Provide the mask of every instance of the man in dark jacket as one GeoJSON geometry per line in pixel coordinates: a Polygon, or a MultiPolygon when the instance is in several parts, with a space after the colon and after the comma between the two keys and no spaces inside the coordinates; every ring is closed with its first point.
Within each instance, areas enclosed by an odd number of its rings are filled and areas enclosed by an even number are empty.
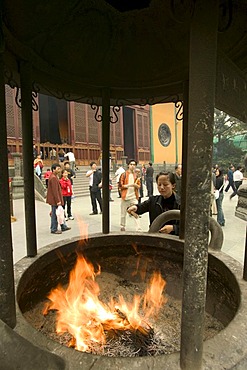
{"type": "Polygon", "coordinates": [[[231,165],[228,170],[227,174],[228,184],[225,189],[225,193],[226,191],[227,193],[231,186],[234,193],[236,191],[236,189],[233,178],[233,174],[235,170],[235,167],[232,165],[231,165]]]}
{"type": "Polygon", "coordinates": [[[152,164],[153,163],[149,162],[148,167],[146,170],[146,184],[147,192],[147,196],[149,196],[149,197],[153,195],[153,180],[154,170],[152,166],[152,164]]]}
{"type": "Polygon", "coordinates": [[[51,225],[50,230],[51,228],[51,233],[56,234],[61,234],[63,230],[64,231],[70,230],[71,228],[66,225],[65,220],[64,222],[61,226],[61,230],[62,231],[58,230],[58,222],[57,218],[56,211],[58,207],[63,205],[63,198],[61,188],[58,177],[59,173],[60,173],[61,167],[59,164],[55,163],[50,167],[52,172],[49,178],[48,182],[48,186],[46,202],[47,203],[51,205],[51,225]]]}
{"type": "Polygon", "coordinates": [[[92,206],[92,213],[90,213],[90,215],[94,215],[98,214],[96,199],[98,201],[100,209],[100,213],[102,213],[102,199],[101,195],[102,179],[102,175],[101,171],[97,169],[97,167],[96,162],[91,162],[90,164],[91,170],[87,171],[86,175],[89,179],[89,187],[91,200],[92,206]]]}
{"type": "Polygon", "coordinates": [[[73,185],[73,180],[76,176],[75,172],[71,169],[70,164],[67,160],[65,163],[64,161],[64,168],[68,173],[68,177],[71,182],[72,187],[73,185]]]}

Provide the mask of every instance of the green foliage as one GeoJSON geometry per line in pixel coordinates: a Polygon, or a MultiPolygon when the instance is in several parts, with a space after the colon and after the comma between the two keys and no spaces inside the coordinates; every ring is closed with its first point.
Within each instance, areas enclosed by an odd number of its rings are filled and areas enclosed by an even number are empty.
{"type": "Polygon", "coordinates": [[[218,142],[219,141],[224,140],[228,140],[232,138],[237,135],[247,133],[247,127],[246,123],[239,120],[233,117],[230,117],[229,115],[222,111],[215,109],[214,118],[214,135],[218,142]]]}
{"type": "Polygon", "coordinates": [[[213,145],[215,146],[214,147],[213,160],[213,164],[218,164],[218,165],[226,170],[230,165],[230,164],[234,164],[236,166],[243,163],[244,153],[241,149],[235,146],[234,145],[231,141],[223,141],[223,140],[213,145]]]}
{"type": "Polygon", "coordinates": [[[244,153],[241,148],[235,146],[231,139],[236,135],[247,133],[246,124],[233,117],[231,117],[224,112],[215,109],[214,120],[214,143],[213,160],[213,164],[217,164],[226,170],[230,164],[234,164],[236,166],[243,163],[244,157],[244,153]]]}

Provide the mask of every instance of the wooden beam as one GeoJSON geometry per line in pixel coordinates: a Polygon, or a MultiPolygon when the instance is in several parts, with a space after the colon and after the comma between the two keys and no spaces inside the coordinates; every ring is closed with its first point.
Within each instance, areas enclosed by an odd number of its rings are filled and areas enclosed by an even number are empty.
{"type": "Polygon", "coordinates": [[[215,103],[216,108],[227,113],[231,116],[235,117],[244,122],[247,122],[247,80],[245,76],[241,70],[225,55],[221,53],[218,53],[217,58],[216,90],[215,103]]]}

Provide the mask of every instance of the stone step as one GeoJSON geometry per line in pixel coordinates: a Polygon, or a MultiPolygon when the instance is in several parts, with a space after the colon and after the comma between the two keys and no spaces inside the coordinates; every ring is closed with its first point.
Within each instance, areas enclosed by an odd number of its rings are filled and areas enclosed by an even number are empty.
{"type": "MultiPolygon", "coordinates": [[[[73,180],[73,190],[75,197],[78,197],[89,196],[89,181],[86,175],[87,170],[81,171],[83,170],[80,170],[76,172],[76,176],[73,180]]],[[[115,180],[113,180],[113,185],[112,194],[116,194],[118,193],[117,189],[117,185],[115,180]]],[[[114,175],[112,174],[111,174],[112,176],[114,175]]]]}
{"type": "MultiPolygon", "coordinates": [[[[76,176],[73,180],[73,190],[75,198],[78,197],[84,197],[89,196],[89,181],[86,175],[88,168],[81,168],[77,171],[76,172],[76,176]]],[[[115,178],[112,183],[113,187],[112,191],[111,191],[115,198],[118,194],[118,187],[115,178]]],[[[114,176],[114,172],[112,171],[111,170],[110,175],[112,177],[114,176]]],[[[44,169],[43,174],[46,173],[44,169]]],[[[43,183],[45,184],[45,182],[43,179],[43,183]]]]}
{"type": "MultiPolygon", "coordinates": [[[[73,180],[73,188],[74,196],[76,197],[80,197],[89,196],[89,181],[87,177],[86,178],[86,173],[88,170],[88,168],[83,168],[83,167],[76,171],[76,176],[73,180]]],[[[115,180],[113,180],[113,185],[112,194],[116,193],[117,194],[118,193],[117,189],[117,185],[115,180]]],[[[113,177],[114,176],[114,172],[111,172],[111,176],[113,177]]],[[[46,169],[44,169],[43,172],[44,175],[46,169]]],[[[45,181],[43,178],[43,182],[45,185],[45,181]]]]}

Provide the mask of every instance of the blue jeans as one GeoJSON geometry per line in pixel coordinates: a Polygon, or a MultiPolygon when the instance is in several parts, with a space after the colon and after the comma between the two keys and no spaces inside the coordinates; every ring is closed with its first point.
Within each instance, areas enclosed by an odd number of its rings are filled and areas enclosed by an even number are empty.
{"type": "Polygon", "coordinates": [[[217,222],[222,226],[226,225],[225,224],[225,220],[223,211],[222,206],[222,201],[223,203],[224,194],[222,190],[219,194],[219,198],[216,200],[217,214],[217,222]]]}
{"type": "Polygon", "coordinates": [[[58,224],[57,219],[56,212],[57,206],[51,206],[51,228],[50,226],[51,232],[53,232],[57,231],[58,224]]]}
{"type": "MultiPolygon", "coordinates": [[[[51,224],[50,228],[51,232],[53,232],[57,231],[58,225],[58,223],[56,213],[57,206],[51,206],[51,224]]],[[[67,226],[65,222],[64,220],[64,222],[61,226],[62,231],[67,226]]]]}

